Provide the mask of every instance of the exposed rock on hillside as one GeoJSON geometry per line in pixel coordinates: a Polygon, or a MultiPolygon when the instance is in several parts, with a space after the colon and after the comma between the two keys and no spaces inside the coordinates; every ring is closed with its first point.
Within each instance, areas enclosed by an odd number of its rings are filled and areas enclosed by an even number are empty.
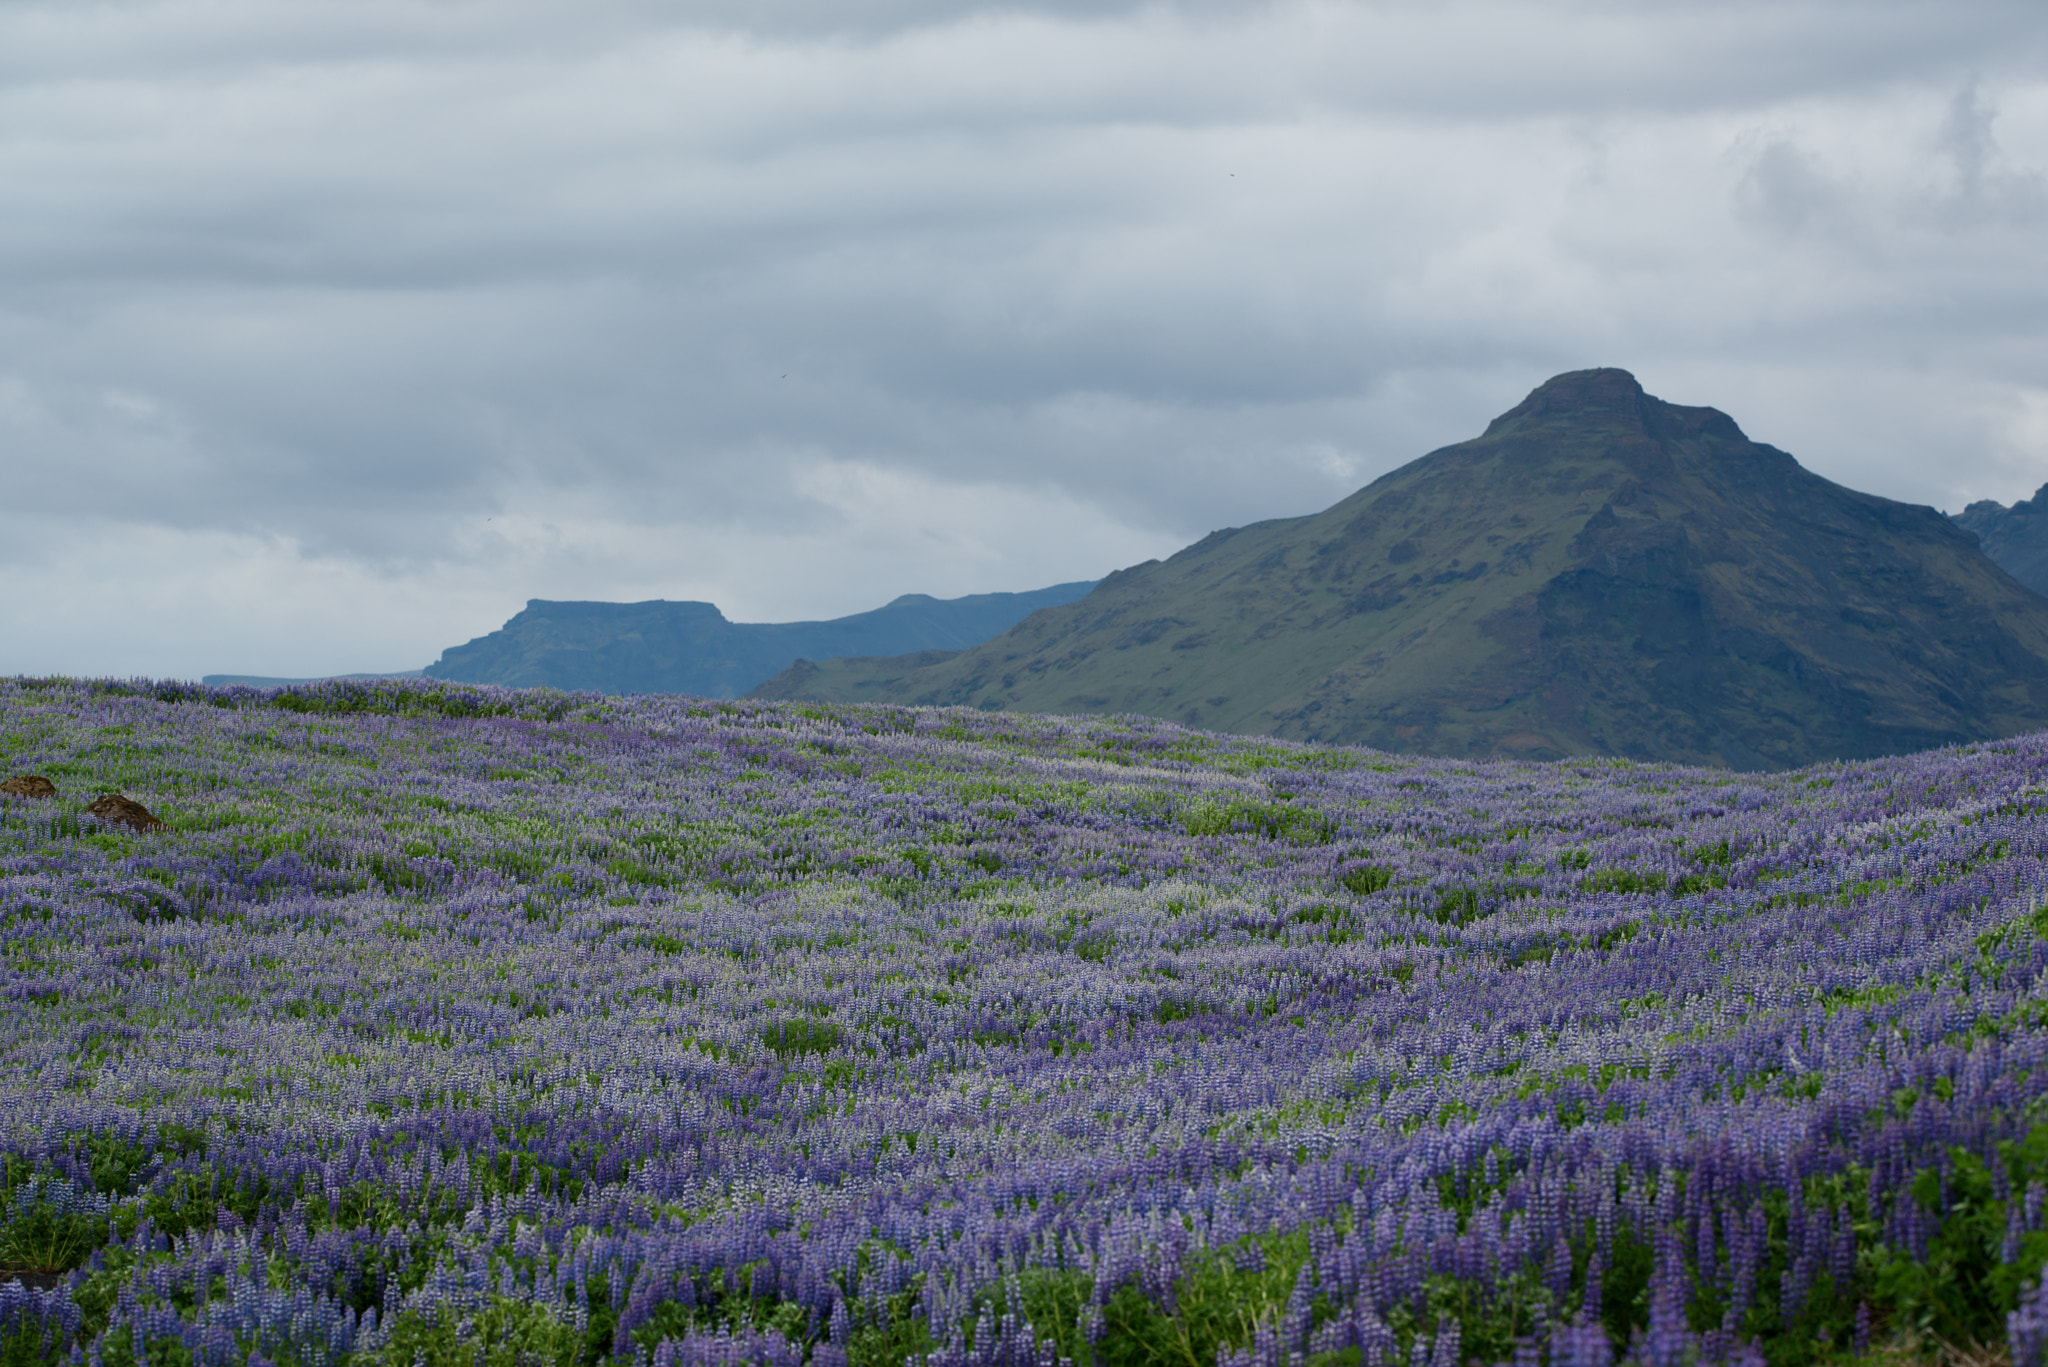
{"type": "Polygon", "coordinates": [[[1977,536],[1980,546],[1989,557],[2014,578],[2039,594],[2048,595],[2048,485],[2044,485],[2031,500],[2020,500],[2009,509],[1990,499],[1972,503],[1954,520],[1977,536]]]}
{"type": "Polygon", "coordinates": [[[105,793],[86,809],[87,813],[106,821],[127,825],[138,831],[150,831],[159,829],[165,824],[143,804],[118,793],[105,793]]]}
{"type": "Polygon", "coordinates": [[[1082,601],[1037,613],[1003,635],[940,662],[906,670],[902,661],[831,661],[770,681],[757,695],[952,704],[1041,712],[1143,713],[1210,728],[1462,756],[1616,755],[1752,768],[1900,752],[2048,727],[2048,603],[2013,580],[1941,513],[1847,490],[1805,470],[1787,453],[1749,440],[1725,413],[1650,398],[1625,370],[1603,369],[1557,376],[1471,441],[1423,456],[1320,514],[1218,532],[1179,554],[1113,574],[1082,601]]]}

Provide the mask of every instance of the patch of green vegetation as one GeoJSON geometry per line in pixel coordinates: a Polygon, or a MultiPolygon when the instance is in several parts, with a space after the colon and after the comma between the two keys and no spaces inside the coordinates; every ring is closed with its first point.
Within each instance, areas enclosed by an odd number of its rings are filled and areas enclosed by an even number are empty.
{"type": "Polygon", "coordinates": [[[522,690],[514,696],[493,696],[472,690],[412,682],[341,680],[283,688],[267,700],[270,707],[293,714],[380,714],[412,717],[435,716],[454,719],[517,716],[533,720],[558,721],[567,716],[575,704],[569,695],[546,689],[522,690]]]}
{"type": "Polygon", "coordinates": [[[1072,943],[1073,952],[1082,959],[1096,963],[1105,963],[1115,949],[1117,941],[1114,934],[1106,930],[1095,930],[1081,933],[1075,937],[1072,943]]]}
{"type": "Polygon", "coordinates": [[[1997,927],[1976,937],[1975,943],[1981,955],[1991,958],[2004,946],[2025,937],[2048,941],[2048,901],[2029,907],[2027,911],[1997,927]]]}
{"type": "MultiPolygon", "coordinates": [[[[1079,1269],[1033,1268],[994,1287],[985,1302],[995,1320],[1009,1313],[1032,1325],[1037,1341],[1054,1343],[1058,1355],[1080,1363],[1092,1360],[1104,1367],[1215,1367],[1219,1350],[1238,1351],[1250,1345],[1259,1324],[1274,1322],[1284,1311],[1310,1247],[1306,1229],[1285,1234],[1257,1236],[1225,1248],[1198,1250],[1187,1256],[1175,1285],[1174,1310],[1157,1305],[1131,1283],[1116,1288],[1102,1305],[1100,1330],[1092,1343],[1084,1336],[1082,1312],[1093,1292],[1093,1277],[1079,1269]]],[[[897,1367],[900,1362],[854,1357],[854,1367],[897,1367]]]]}
{"type": "Polygon", "coordinates": [[[1429,913],[1438,921],[1447,924],[1463,925],[1479,917],[1481,904],[1479,891],[1475,888],[1440,888],[1435,905],[1429,913]]]}
{"type": "Polygon", "coordinates": [[[836,1024],[805,1016],[788,1018],[771,1023],[763,1028],[761,1037],[768,1048],[779,1056],[785,1058],[812,1053],[822,1054],[838,1047],[842,1041],[842,1032],[836,1024]]]}
{"type": "Polygon", "coordinates": [[[1832,1016],[1846,1007],[1882,1005],[1901,1000],[1909,989],[1901,984],[1877,984],[1858,988],[1841,987],[1833,989],[1823,995],[1822,1004],[1827,1013],[1832,1016]]]}
{"type": "Polygon", "coordinates": [[[1347,871],[1339,876],[1338,882],[1353,894],[1363,896],[1383,891],[1393,883],[1395,876],[1393,869],[1378,865],[1364,865],[1347,871]]]}
{"type": "Polygon", "coordinates": [[[1184,830],[1191,836],[1214,836],[1236,833],[1306,845],[1327,844],[1335,837],[1338,823],[1322,812],[1283,801],[1263,802],[1241,795],[1224,800],[1212,797],[1200,799],[1186,809],[1181,820],[1184,830]]]}
{"type": "Polygon", "coordinates": [[[0,1226],[0,1268],[48,1274],[67,1272],[83,1264],[94,1250],[106,1242],[109,1231],[108,1218],[79,1212],[62,1212],[54,1203],[38,1202],[0,1226]]]}
{"type": "Polygon", "coordinates": [[[645,886],[668,886],[672,880],[664,871],[639,860],[621,857],[609,860],[606,867],[612,877],[622,882],[645,886]]]}
{"type": "Polygon", "coordinates": [[[1644,928],[1641,922],[1632,920],[1620,924],[1611,928],[1591,940],[1591,947],[1603,951],[1608,951],[1633,938],[1644,928]]]}
{"type": "MultiPolygon", "coordinates": [[[[482,1310],[467,1314],[447,1305],[430,1314],[409,1310],[393,1320],[378,1351],[364,1360],[380,1367],[575,1367],[592,1359],[586,1352],[586,1335],[543,1304],[495,1296],[482,1310]]],[[[606,1343],[603,1356],[609,1357],[610,1343],[606,1343]]]]}
{"type": "Polygon", "coordinates": [[[1006,777],[1002,778],[972,778],[954,785],[954,791],[964,804],[1006,804],[1023,810],[1034,811],[1079,805],[1088,799],[1089,785],[1081,781],[1045,782],[1006,777]]]}
{"type": "Polygon", "coordinates": [[[1590,874],[1580,881],[1582,890],[1595,893],[1606,892],[1633,894],[1664,892],[1668,882],[1667,875],[1660,872],[1646,873],[1628,868],[1610,867],[1590,874]]]}
{"type": "Polygon", "coordinates": [[[424,891],[432,884],[428,875],[399,855],[371,855],[368,862],[370,875],[390,894],[401,897],[404,893],[424,891]]]}

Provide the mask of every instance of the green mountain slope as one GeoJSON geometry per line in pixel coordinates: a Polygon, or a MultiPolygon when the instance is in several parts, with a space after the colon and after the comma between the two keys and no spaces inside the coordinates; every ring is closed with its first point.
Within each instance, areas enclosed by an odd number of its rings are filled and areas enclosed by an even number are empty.
{"type": "Polygon", "coordinates": [[[2048,727],[2048,605],[2005,574],[1940,513],[1844,489],[1802,469],[1788,454],[1748,440],[1726,414],[1649,398],[1627,372],[1605,368],[1555,377],[1474,440],[1423,456],[1320,514],[1221,531],[1171,557],[1112,574],[1080,601],[1036,613],[997,638],[943,659],[804,661],[756,690],[754,696],[956,704],[1031,712],[1142,713],[1215,729],[1459,756],[1605,754],[1755,768],[1903,751],[2048,727]]]}

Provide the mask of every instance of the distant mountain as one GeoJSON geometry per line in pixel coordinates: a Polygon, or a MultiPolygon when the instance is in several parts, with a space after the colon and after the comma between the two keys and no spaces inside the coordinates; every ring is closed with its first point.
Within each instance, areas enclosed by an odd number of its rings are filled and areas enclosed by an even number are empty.
{"type": "Polygon", "coordinates": [[[1215,729],[1459,756],[1615,755],[1757,769],[1901,752],[2048,727],[2048,603],[2013,580],[1942,514],[1842,488],[1805,470],[1787,453],[1750,441],[1724,413],[1650,398],[1627,371],[1602,369],[1557,376],[1472,440],[1422,457],[1321,513],[1218,532],[1173,556],[1112,574],[1082,601],[1041,612],[982,645],[933,663],[840,660],[794,667],[755,691],[754,697],[852,698],[1058,713],[1142,713],[1215,729]]]}
{"type": "Polygon", "coordinates": [[[2007,508],[1991,499],[1972,503],[1953,520],[1976,535],[1983,551],[2009,575],[2036,592],[2048,596],[2048,485],[2044,485],[2031,500],[2022,500],[2007,508]]]}
{"type": "Polygon", "coordinates": [[[736,697],[803,657],[872,656],[970,648],[1043,608],[1069,603],[1090,592],[1092,582],[1072,582],[1024,593],[989,593],[941,601],[922,594],[905,594],[880,609],[831,620],[775,624],[732,623],[712,603],[656,601],[633,603],[531,601],[500,630],[445,651],[425,675],[455,681],[620,693],[677,692],[709,697],[736,697]]]}

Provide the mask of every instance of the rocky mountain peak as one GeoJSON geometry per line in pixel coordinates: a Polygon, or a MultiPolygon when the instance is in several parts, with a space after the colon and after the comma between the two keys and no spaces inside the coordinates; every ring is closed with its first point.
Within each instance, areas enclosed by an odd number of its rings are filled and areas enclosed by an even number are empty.
{"type": "Polygon", "coordinates": [[[1647,394],[1631,371],[1609,367],[1562,373],[1539,385],[1521,403],[1491,422],[1484,436],[1542,435],[1559,427],[1606,430],[1610,435],[1655,440],[1707,437],[1746,440],[1733,420],[1715,408],[1671,404],[1647,394]]]}

